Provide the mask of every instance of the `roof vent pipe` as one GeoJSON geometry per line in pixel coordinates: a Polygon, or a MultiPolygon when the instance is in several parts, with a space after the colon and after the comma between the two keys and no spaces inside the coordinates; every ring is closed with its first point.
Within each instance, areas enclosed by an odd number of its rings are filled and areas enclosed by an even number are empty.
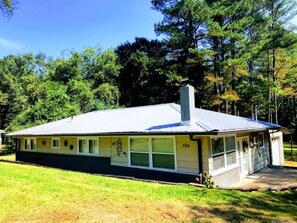
{"type": "Polygon", "coordinates": [[[180,88],[180,95],[181,113],[181,125],[191,125],[195,123],[195,104],[194,91],[194,87],[190,86],[191,85],[187,85],[180,88]]]}

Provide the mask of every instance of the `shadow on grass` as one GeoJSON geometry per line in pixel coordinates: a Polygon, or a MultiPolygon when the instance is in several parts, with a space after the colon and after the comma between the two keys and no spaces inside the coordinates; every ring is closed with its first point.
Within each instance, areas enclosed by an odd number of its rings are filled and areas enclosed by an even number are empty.
{"type": "Polygon", "coordinates": [[[293,150],[293,152],[292,154],[290,150],[284,150],[284,156],[286,160],[293,161],[297,161],[297,150],[293,150]]]}
{"type": "Polygon", "coordinates": [[[207,208],[201,209],[199,205],[195,205],[190,207],[192,213],[194,217],[191,222],[212,222],[212,218],[215,221],[238,222],[277,222],[282,221],[297,222],[297,191],[296,191],[280,192],[238,192],[232,193],[232,191],[228,194],[225,195],[228,201],[220,205],[215,203],[207,208]],[[200,220],[206,217],[210,219],[204,220],[200,220]]]}

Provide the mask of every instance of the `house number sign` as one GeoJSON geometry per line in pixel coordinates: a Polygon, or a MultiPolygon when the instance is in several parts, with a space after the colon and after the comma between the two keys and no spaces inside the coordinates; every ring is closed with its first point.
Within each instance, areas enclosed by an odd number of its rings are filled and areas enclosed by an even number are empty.
{"type": "Polygon", "coordinates": [[[188,143],[184,143],[183,146],[183,148],[190,148],[190,145],[188,143]]]}

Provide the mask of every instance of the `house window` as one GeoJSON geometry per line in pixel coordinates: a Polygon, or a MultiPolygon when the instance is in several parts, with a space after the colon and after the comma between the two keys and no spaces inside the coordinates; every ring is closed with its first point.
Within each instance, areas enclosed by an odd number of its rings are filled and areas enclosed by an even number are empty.
{"type": "Polygon", "coordinates": [[[130,164],[133,166],[147,167],[151,168],[170,169],[175,169],[175,155],[174,138],[130,138],[130,164]]]}
{"type": "Polygon", "coordinates": [[[231,165],[235,163],[236,163],[236,152],[235,141],[235,137],[233,136],[229,137],[227,137],[225,138],[226,148],[226,156],[227,166],[231,165]]]}
{"type": "Polygon", "coordinates": [[[26,150],[30,150],[28,151],[36,150],[36,139],[34,138],[25,138],[24,141],[24,149],[26,150]]]}
{"type": "Polygon", "coordinates": [[[99,155],[99,140],[94,138],[95,139],[89,138],[80,138],[82,139],[78,139],[78,153],[81,154],[99,155]]]}
{"type": "Polygon", "coordinates": [[[213,169],[214,170],[216,170],[227,167],[231,165],[236,163],[236,153],[235,140],[235,136],[231,136],[227,137],[214,138],[211,140],[212,148],[213,169]]]}
{"type": "Polygon", "coordinates": [[[131,161],[131,165],[136,166],[140,166],[149,167],[149,140],[146,138],[132,138],[134,139],[130,139],[130,151],[131,161]]]}
{"type": "Polygon", "coordinates": [[[60,149],[60,139],[58,138],[53,138],[52,141],[52,148],[58,149],[59,147],[60,149]]]}

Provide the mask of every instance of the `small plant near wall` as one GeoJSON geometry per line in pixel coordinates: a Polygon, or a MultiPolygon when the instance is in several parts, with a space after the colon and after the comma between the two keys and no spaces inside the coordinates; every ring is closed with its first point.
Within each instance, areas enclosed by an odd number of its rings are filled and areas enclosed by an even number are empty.
{"type": "Polygon", "coordinates": [[[202,179],[201,176],[199,180],[199,178],[196,178],[196,181],[200,183],[205,185],[206,188],[212,188],[214,187],[214,183],[213,178],[210,174],[209,176],[207,171],[205,171],[202,176],[202,179]]]}
{"type": "Polygon", "coordinates": [[[209,176],[207,171],[205,171],[204,174],[205,179],[204,180],[204,185],[208,188],[213,188],[214,184],[213,178],[210,174],[209,176]]]}

